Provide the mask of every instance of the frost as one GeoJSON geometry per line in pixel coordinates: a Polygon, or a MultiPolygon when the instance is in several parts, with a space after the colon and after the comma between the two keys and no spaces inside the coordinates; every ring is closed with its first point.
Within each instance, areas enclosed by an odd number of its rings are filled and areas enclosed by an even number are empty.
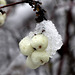
{"type": "Polygon", "coordinates": [[[58,32],[55,26],[52,22],[52,21],[47,20],[46,22],[45,20],[40,23],[37,23],[36,28],[35,26],[34,32],[30,32],[29,35],[30,39],[31,38],[35,35],[33,34],[38,34],[42,33],[43,34],[47,37],[48,37],[48,46],[46,50],[49,54],[51,58],[54,54],[55,54],[57,50],[61,48],[62,44],[63,45],[61,36],[58,32]],[[45,30],[44,31],[44,32],[41,31],[45,30]]]}

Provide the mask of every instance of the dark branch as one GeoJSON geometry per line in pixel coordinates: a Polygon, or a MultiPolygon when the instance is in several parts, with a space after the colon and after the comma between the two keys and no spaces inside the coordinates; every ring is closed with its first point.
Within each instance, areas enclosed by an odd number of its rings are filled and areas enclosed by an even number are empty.
{"type": "Polygon", "coordinates": [[[40,5],[43,4],[41,2],[32,0],[22,0],[22,1],[14,3],[8,4],[4,6],[1,6],[0,9],[3,8],[7,7],[12,6],[23,3],[29,3],[29,5],[34,9],[32,10],[37,12],[36,13],[37,18],[36,19],[35,18],[36,22],[40,22],[44,20],[47,20],[45,16],[45,12],[47,12],[43,9],[42,9],[40,5]]]}
{"type": "Polygon", "coordinates": [[[3,8],[7,7],[12,6],[23,3],[26,3],[28,1],[20,1],[22,2],[18,2],[5,5],[0,7],[0,9],[3,8]]]}

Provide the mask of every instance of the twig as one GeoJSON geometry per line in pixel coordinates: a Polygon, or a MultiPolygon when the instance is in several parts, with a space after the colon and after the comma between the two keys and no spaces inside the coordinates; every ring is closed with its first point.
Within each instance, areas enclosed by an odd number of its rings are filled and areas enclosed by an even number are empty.
{"type": "Polygon", "coordinates": [[[3,8],[16,5],[19,4],[27,2],[25,1],[22,1],[18,2],[5,5],[0,7],[0,9],[3,8]]]}
{"type": "Polygon", "coordinates": [[[0,9],[3,8],[7,7],[12,6],[23,3],[29,3],[29,4],[33,9],[34,12],[35,10],[37,18],[35,18],[36,22],[40,22],[44,20],[47,20],[45,16],[45,12],[47,12],[43,9],[42,9],[40,5],[43,4],[41,2],[32,0],[23,0],[25,1],[22,0],[22,1],[14,3],[8,4],[4,6],[1,6],[0,9]]]}

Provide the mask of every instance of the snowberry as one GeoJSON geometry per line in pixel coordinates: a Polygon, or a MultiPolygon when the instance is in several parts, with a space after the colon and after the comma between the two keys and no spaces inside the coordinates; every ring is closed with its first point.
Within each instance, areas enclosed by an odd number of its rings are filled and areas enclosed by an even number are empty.
{"type": "Polygon", "coordinates": [[[28,55],[26,62],[26,66],[32,69],[35,69],[39,67],[41,65],[37,64],[35,65],[32,61],[31,57],[29,56],[28,55]]]}
{"type": "Polygon", "coordinates": [[[30,42],[31,41],[29,37],[26,37],[22,39],[19,44],[20,49],[22,54],[27,55],[31,55],[34,50],[31,45],[30,42]]]}
{"type": "Polygon", "coordinates": [[[48,62],[49,60],[49,56],[47,52],[45,51],[34,51],[31,56],[31,58],[34,64],[36,64],[40,65],[41,64],[42,65],[48,62]]]}
{"type": "Polygon", "coordinates": [[[0,11],[0,26],[2,26],[4,24],[6,16],[6,14],[2,14],[0,11]]]}
{"type": "Polygon", "coordinates": [[[24,55],[28,55],[26,62],[26,64],[29,68],[34,69],[38,68],[39,66],[44,64],[48,62],[49,61],[49,57],[52,58],[54,54],[55,54],[57,50],[61,48],[62,44],[63,45],[61,36],[58,32],[55,26],[52,22],[52,21],[47,20],[46,22],[45,20],[37,24],[34,30],[34,32],[31,31],[28,36],[23,39],[19,44],[21,51],[24,55]],[[34,49],[37,51],[32,50],[34,49]],[[34,35],[35,34],[37,35],[34,35]],[[30,38],[27,38],[28,37],[30,38]]]}
{"type": "Polygon", "coordinates": [[[0,5],[6,5],[6,1],[4,0],[0,0],[0,5]]]}
{"type": "Polygon", "coordinates": [[[31,43],[32,47],[36,49],[37,50],[45,50],[47,48],[48,44],[48,40],[46,36],[42,34],[38,34],[34,36],[33,37],[31,43]]]}
{"type": "MultiPolygon", "coordinates": [[[[56,51],[60,49],[63,44],[61,35],[60,35],[55,26],[53,22],[49,20],[43,20],[42,22],[38,23],[37,24],[35,28],[33,33],[38,34],[42,32],[44,30],[45,30],[42,34],[46,36],[47,36],[48,40],[48,45],[46,49],[46,53],[47,51],[50,56],[51,59],[53,56],[56,52],[56,51]]],[[[32,35],[32,34],[31,33],[31,35],[32,35]]]]}
{"type": "MultiPolygon", "coordinates": [[[[0,25],[1,27],[4,23],[6,18],[6,13],[4,13],[0,12],[0,25]]],[[[0,0],[0,6],[6,5],[6,1],[4,0],[0,0]]],[[[2,10],[1,8],[0,10],[2,10]]]]}

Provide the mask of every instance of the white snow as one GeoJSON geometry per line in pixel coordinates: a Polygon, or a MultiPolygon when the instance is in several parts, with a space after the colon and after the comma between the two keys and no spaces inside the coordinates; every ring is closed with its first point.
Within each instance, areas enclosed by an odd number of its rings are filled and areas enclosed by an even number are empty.
{"type": "Polygon", "coordinates": [[[57,50],[61,48],[62,44],[63,45],[61,36],[58,32],[55,26],[52,22],[52,21],[47,20],[46,22],[45,20],[43,21],[42,22],[37,24],[35,30],[34,28],[34,32],[30,32],[29,35],[30,39],[31,38],[35,35],[33,34],[37,34],[41,33],[45,35],[47,38],[48,36],[48,46],[46,50],[49,54],[51,58],[54,54],[55,54],[57,50]],[[42,33],[42,30],[44,30],[46,31],[42,33]]]}

